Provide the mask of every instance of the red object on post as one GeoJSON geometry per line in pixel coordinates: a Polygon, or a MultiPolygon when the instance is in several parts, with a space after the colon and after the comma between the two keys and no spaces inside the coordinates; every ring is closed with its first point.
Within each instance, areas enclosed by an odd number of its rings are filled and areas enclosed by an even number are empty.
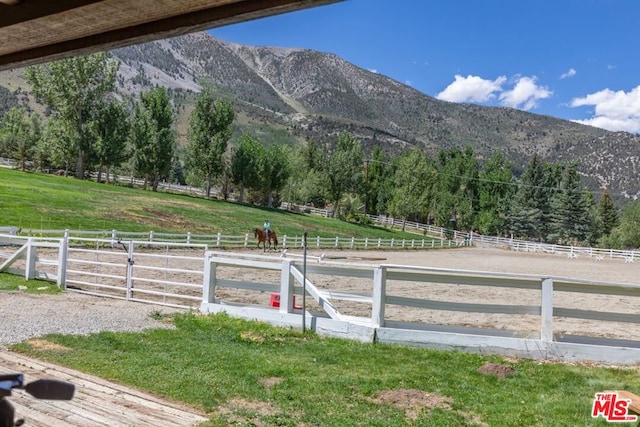
{"type": "MultiPolygon", "coordinates": [[[[279,308],[280,306],[280,293],[271,293],[270,298],[270,306],[275,308],[279,308]]],[[[296,309],[301,310],[302,308],[303,307],[297,305],[296,302],[296,297],[294,294],[293,301],[293,308],[296,309]]]]}

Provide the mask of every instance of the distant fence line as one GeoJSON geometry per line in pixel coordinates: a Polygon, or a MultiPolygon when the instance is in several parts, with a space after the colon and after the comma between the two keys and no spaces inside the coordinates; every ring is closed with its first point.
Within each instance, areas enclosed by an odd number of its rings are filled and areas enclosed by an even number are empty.
{"type": "MultiPolygon", "coordinates": [[[[179,233],[167,233],[151,231],[147,232],[136,232],[112,230],[91,231],[85,230],[38,230],[32,229],[19,231],[16,227],[1,227],[0,234],[15,235],[29,236],[41,238],[66,238],[72,243],[80,243],[84,240],[97,239],[102,244],[106,241],[112,244],[134,240],[138,242],[142,241],[162,243],[173,243],[187,245],[205,245],[209,247],[248,248],[257,246],[257,240],[250,234],[239,235],[211,234],[179,233]]],[[[370,249],[412,249],[447,248],[469,245],[470,241],[462,239],[450,239],[442,240],[430,238],[402,239],[394,238],[384,239],[386,238],[326,237],[315,236],[307,238],[307,248],[370,249]]],[[[301,248],[303,244],[303,237],[283,235],[279,244],[281,249],[294,248],[301,248]]]]}

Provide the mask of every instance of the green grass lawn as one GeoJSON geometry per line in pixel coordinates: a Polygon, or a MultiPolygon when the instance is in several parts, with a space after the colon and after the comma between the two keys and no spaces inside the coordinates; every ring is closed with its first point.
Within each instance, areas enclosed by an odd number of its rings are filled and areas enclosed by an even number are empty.
{"type": "Polygon", "coordinates": [[[591,405],[596,392],[613,389],[640,390],[640,380],[637,369],[610,368],[506,359],[451,351],[439,351],[399,346],[360,343],[270,326],[260,323],[230,318],[225,315],[199,316],[184,313],[173,318],[177,330],[155,330],[142,333],[102,333],[85,336],[50,335],[45,338],[59,346],[17,344],[14,349],[39,358],[94,374],[193,405],[208,412],[211,419],[207,426],[459,426],[478,425],[501,426],[590,426],[608,424],[602,419],[591,419],[591,405]],[[501,364],[513,370],[512,375],[503,378],[478,372],[487,363],[501,364]]]}
{"type": "Polygon", "coordinates": [[[120,186],[101,184],[56,176],[21,172],[0,167],[0,226],[14,226],[24,230],[92,230],[145,231],[204,234],[242,235],[263,224],[264,220],[268,218],[279,236],[301,236],[305,230],[310,237],[356,237],[409,239],[420,238],[423,236],[380,227],[361,225],[318,216],[207,199],[191,196],[148,191],[120,186]]]}

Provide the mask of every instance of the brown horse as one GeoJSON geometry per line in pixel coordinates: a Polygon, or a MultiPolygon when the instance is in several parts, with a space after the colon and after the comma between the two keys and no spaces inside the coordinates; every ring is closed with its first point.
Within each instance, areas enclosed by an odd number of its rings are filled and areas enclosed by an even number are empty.
{"type": "Polygon", "coordinates": [[[267,239],[266,233],[264,229],[254,228],[253,233],[254,231],[254,235],[258,240],[257,248],[259,248],[261,242],[263,245],[263,251],[266,251],[267,243],[270,250],[272,241],[273,242],[275,251],[277,248],[278,242],[276,232],[270,229],[269,238],[267,239]]]}

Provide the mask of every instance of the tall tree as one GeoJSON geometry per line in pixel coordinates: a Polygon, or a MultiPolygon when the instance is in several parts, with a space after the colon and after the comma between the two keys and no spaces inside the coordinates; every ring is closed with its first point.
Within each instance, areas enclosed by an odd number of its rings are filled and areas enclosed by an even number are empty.
{"type": "Polygon", "coordinates": [[[360,141],[354,138],[348,132],[343,132],[338,137],[336,148],[327,159],[324,171],[325,186],[329,199],[334,203],[333,217],[338,213],[340,200],[348,192],[356,192],[362,180],[364,155],[360,141]]]}
{"type": "Polygon", "coordinates": [[[61,167],[64,171],[64,176],[66,177],[72,164],[77,160],[77,152],[74,141],[74,129],[69,127],[67,122],[54,116],[50,118],[46,124],[43,137],[38,144],[38,150],[42,158],[47,158],[54,167],[61,167]]]}
{"type": "Polygon", "coordinates": [[[383,152],[379,145],[375,145],[371,154],[371,158],[365,161],[365,175],[363,184],[361,188],[361,196],[365,205],[365,213],[373,212],[377,214],[386,213],[391,199],[393,195],[394,181],[394,171],[388,159],[383,152]]]}
{"type": "Polygon", "coordinates": [[[598,206],[598,214],[600,218],[602,226],[602,232],[606,235],[610,234],[613,229],[618,225],[619,221],[619,216],[609,192],[608,189],[605,189],[600,199],[598,206]]]}
{"type": "Polygon", "coordinates": [[[548,233],[548,225],[551,221],[551,201],[558,190],[562,169],[561,165],[544,164],[536,153],[527,165],[520,179],[517,192],[510,207],[507,220],[509,228],[516,236],[532,238],[542,240],[546,238],[548,233]]]}
{"type": "Polygon", "coordinates": [[[189,122],[187,156],[187,164],[190,168],[199,172],[204,176],[206,184],[206,196],[209,197],[213,180],[222,174],[224,167],[223,158],[232,135],[232,126],[235,115],[231,105],[228,101],[221,99],[214,99],[210,92],[204,91],[197,97],[195,108],[191,114],[189,122]]]}
{"type": "Polygon", "coordinates": [[[273,144],[268,148],[260,158],[260,176],[259,174],[260,190],[265,197],[268,208],[273,206],[274,193],[280,191],[285,185],[290,175],[289,162],[289,155],[284,145],[280,144],[273,144]]]}
{"type": "Polygon", "coordinates": [[[175,145],[175,134],[172,128],[174,120],[173,112],[168,94],[164,88],[160,87],[148,91],[141,94],[140,101],[135,108],[131,134],[135,151],[136,169],[148,179],[152,179],[152,190],[157,191],[160,177],[168,177],[172,162],[175,145]]]}
{"type": "Polygon", "coordinates": [[[552,211],[551,233],[548,239],[564,244],[571,244],[580,243],[585,241],[591,228],[592,222],[590,215],[590,207],[579,178],[576,162],[571,162],[565,170],[560,191],[557,192],[552,202],[553,212],[552,211]]]}
{"type": "Polygon", "coordinates": [[[40,126],[38,117],[34,115],[29,115],[23,107],[13,107],[4,114],[0,127],[0,154],[17,160],[20,166],[20,169],[24,171],[28,160],[32,159],[37,144],[40,138],[40,126]]]}
{"type": "Polygon", "coordinates": [[[454,226],[469,230],[473,225],[478,208],[477,203],[479,165],[470,147],[464,150],[454,149],[440,151],[438,158],[438,184],[437,191],[433,205],[434,216],[437,224],[444,227],[454,226]]]}
{"type": "Polygon", "coordinates": [[[437,170],[430,160],[416,149],[413,149],[401,157],[395,175],[395,189],[393,197],[390,204],[390,211],[392,215],[399,216],[403,218],[402,230],[405,230],[406,221],[408,216],[414,214],[423,214],[427,211],[433,197],[437,176],[437,170]]]}
{"type": "Polygon", "coordinates": [[[130,154],[127,149],[127,142],[129,138],[130,125],[129,120],[129,114],[125,106],[120,102],[116,100],[112,100],[106,103],[98,113],[95,122],[95,129],[96,139],[94,152],[98,167],[98,173],[97,180],[101,183],[101,175],[104,167],[106,174],[106,184],[110,183],[110,171],[112,166],[118,166],[128,158],[130,154]]]}
{"type": "Polygon", "coordinates": [[[479,212],[476,218],[475,227],[481,234],[492,235],[497,235],[503,232],[506,227],[506,219],[511,200],[515,192],[515,185],[511,163],[508,160],[502,153],[496,153],[482,166],[479,173],[478,194],[478,204],[479,212]]]}
{"type": "Polygon", "coordinates": [[[92,126],[94,115],[104,101],[107,94],[114,90],[116,74],[119,65],[117,61],[110,59],[106,53],[102,52],[83,57],[76,57],[65,59],[48,64],[35,66],[27,68],[25,75],[37,99],[49,107],[56,119],[65,122],[65,126],[58,127],[59,131],[64,129],[69,135],[61,140],[73,145],[73,149],[77,152],[76,177],[83,179],[86,165],[92,153],[94,138],[92,126]]]}
{"type": "Polygon", "coordinates": [[[155,169],[155,152],[154,148],[157,147],[157,133],[150,112],[139,103],[135,106],[133,118],[131,124],[130,138],[132,140],[134,152],[133,160],[135,172],[139,175],[144,177],[144,186],[146,190],[150,177],[154,177],[155,169]]]}
{"type": "Polygon", "coordinates": [[[243,134],[240,139],[237,149],[233,153],[231,159],[231,179],[232,183],[240,187],[239,203],[244,203],[244,192],[245,188],[250,188],[259,181],[260,167],[261,158],[264,156],[264,147],[259,141],[248,134],[243,134]]]}

